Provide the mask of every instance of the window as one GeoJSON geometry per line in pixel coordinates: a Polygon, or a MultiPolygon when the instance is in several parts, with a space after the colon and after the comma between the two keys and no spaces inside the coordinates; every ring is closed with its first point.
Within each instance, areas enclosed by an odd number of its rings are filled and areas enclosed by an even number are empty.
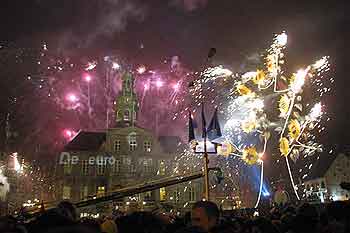
{"type": "Polygon", "coordinates": [[[80,194],[80,199],[83,200],[87,199],[88,195],[88,186],[84,186],[86,185],[82,186],[81,185],[80,194]]]}
{"type": "Polygon", "coordinates": [[[69,161],[64,163],[63,171],[65,175],[70,175],[72,171],[72,165],[69,161]]]}
{"type": "Polygon", "coordinates": [[[81,174],[84,175],[88,175],[89,171],[89,164],[88,160],[82,160],[81,167],[81,174]]]}
{"type": "Polygon", "coordinates": [[[151,172],[152,170],[152,159],[144,159],[143,161],[144,171],[147,172],[151,172]]]}
{"type": "Polygon", "coordinates": [[[121,141],[120,140],[116,140],[114,146],[115,151],[118,152],[120,151],[121,147],[121,141]]]}
{"type": "Polygon", "coordinates": [[[124,121],[130,121],[130,114],[129,110],[125,110],[124,113],[124,121]]]}
{"type": "Polygon", "coordinates": [[[195,189],[194,187],[189,187],[188,193],[189,201],[195,201],[196,200],[196,196],[195,189]]]}
{"type": "Polygon", "coordinates": [[[123,170],[126,171],[130,171],[131,167],[130,169],[131,165],[131,158],[127,157],[124,157],[123,160],[123,170]]]}
{"type": "Polygon", "coordinates": [[[136,173],[136,167],[133,163],[130,168],[131,173],[136,173]]]}
{"type": "Polygon", "coordinates": [[[145,192],[144,196],[144,200],[148,201],[151,200],[152,196],[152,192],[150,191],[146,192],[145,192]]]}
{"type": "Polygon", "coordinates": [[[89,214],[87,213],[80,213],[80,218],[89,217],[89,214]]]}
{"type": "Polygon", "coordinates": [[[159,161],[159,175],[165,175],[166,173],[166,169],[165,162],[166,161],[163,160],[159,161]]]}
{"type": "Polygon", "coordinates": [[[177,187],[173,194],[174,198],[173,199],[174,202],[176,203],[180,202],[181,192],[180,194],[180,189],[181,188],[177,187]]]}
{"type": "Polygon", "coordinates": [[[144,144],[144,151],[147,152],[151,152],[152,143],[149,141],[145,141],[144,144]]]}
{"type": "Polygon", "coordinates": [[[98,164],[97,167],[97,175],[104,175],[105,173],[106,168],[106,164],[98,164]]]}
{"type": "Polygon", "coordinates": [[[97,189],[97,193],[96,191],[97,197],[101,197],[104,196],[105,192],[105,186],[98,186],[97,189]]]}
{"type": "Polygon", "coordinates": [[[129,151],[135,151],[137,146],[136,141],[131,141],[129,145],[129,151]]]}
{"type": "Polygon", "coordinates": [[[112,167],[113,169],[112,170],[113,174],[119,173],[120,171],[120,160],[115,160],[115,162],[112,167]]]}
{"type": "Polygon", "coordinates": [[[160,201],[165,201],[166,199],[166,192],[165,187],[161,187],[163,188],[160,188],[159,193],[160,197],[160,201]]]}
{"type": "Polygon", "coordinates": [[[124,157],[123,160],[123,164],[130,166],[131,164],[131,158],[127,157],[124,157]]]}
{"type": "Polygon", "coordinates": [[[70,199],[71,197],[71,187],[69,186],[63,186],[63,193],[62,198],[65,199],[70,199]]]}
{"type": "Polygon", "coordinates": [[[128,137],[129,147],[129,151],[135,151],[137,146],[136,135],[136,133],[130,133],[128,137]]]}

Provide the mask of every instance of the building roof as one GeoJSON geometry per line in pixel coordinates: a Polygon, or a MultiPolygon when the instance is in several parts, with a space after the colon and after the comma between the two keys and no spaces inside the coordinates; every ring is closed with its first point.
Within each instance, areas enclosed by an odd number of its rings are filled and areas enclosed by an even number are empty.
{"type": "Polygon", "coordinates": [[[178,152],[181,147],[182,149],[182,143],[180,137],[176,136],[160,136],[159,138],[159,142],[161,146],[161,147],[165,153],[174,153],[178,152]]]}
{"type": "MultiPolygon", "coordinates": [[[[336,158],[337,158],[339,154],[337,153],[330,154],[326,152],[318,154],[317,154],[313,156],[314,157],[310,159],[310,163],[308,164],[312,164],[312,166],[309,170],[308,175],[304,180],[305,181],[317,179],[325,176],[326,173],[333,163],[336,158]]],[[[306,165],[309,166],[311,165],[306,165]]]]}
{"type": "MultiPolygon", "coordinates": [[[[102,145],[106,140],[106,132],[98,132],[84,131],[80,131],[64,148],[65,151],[97,151],[102,145]]],[[[183,146],[180,137],[174,136],[160,136],[158,139],[163,152],[168,153],[174,153],[178,152],[183,146]]]]}
{"type": "Polygon", "coordinates": [[[104,132],[96,132],[80,131],[64,148],[65,151],[97,151],[106,140],[106,133],[104,132]]]}

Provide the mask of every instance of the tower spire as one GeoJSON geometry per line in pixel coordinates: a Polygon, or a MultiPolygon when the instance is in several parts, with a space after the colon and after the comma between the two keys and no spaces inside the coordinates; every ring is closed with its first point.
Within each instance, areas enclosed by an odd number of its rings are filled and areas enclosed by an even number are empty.
{"type": "Polygon", "coordinates": [[[125,73],[122,77],[122,86],[121,95],[118,96],[116,100],[116,123],[117,127],[120,127],[135,126],[135,125],[137,118],[138,105],[136,92],[135,94],[134,89],[134,80],[135,82],[133,75],[130,73],[125,73]]]}

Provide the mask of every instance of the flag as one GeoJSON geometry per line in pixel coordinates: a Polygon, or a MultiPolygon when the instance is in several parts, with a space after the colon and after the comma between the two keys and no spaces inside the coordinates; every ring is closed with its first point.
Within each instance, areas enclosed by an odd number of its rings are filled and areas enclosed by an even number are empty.
{"type": "Polygon", "coordinates": [[[214,113],[207,130],[208,138],[211,140],[213,140],[222,136],[221,130],[218,118],[217,112],[217,108],[216,107],[214,113]]]}
{"type": "Polygon", "coordinates": [[[188,141],[191,142],[193,140],[195,140],[195,136],[194,129],[196,127],[193,118],[192,120],[192,115],[190,109],[189,112],[189,137],[188,141]]]}
{"type": "Polygon", "coordinates": [[[202,138],[206,138],[207,137],[206,122],[204,110],[204,104],[202,104],[202,115],[201,113],[202,117],[202,138]]]}

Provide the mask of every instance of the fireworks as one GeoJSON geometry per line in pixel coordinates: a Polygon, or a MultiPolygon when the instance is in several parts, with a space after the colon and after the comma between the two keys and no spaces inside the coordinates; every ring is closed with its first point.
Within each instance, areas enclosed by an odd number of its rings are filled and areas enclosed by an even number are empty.
{"type": "Polygon", "coordinates": [[[112,69],[116,70],[120,69],[120,65],[116,62],[113,62],[112,65],[112,69]]]}
{"type": "MultiPolygon", "coordinates": [[[[193,100],[193,112],[195,116],[196,108],[203,102],[218,106],[225,119],[223,130],[224,143],[219,150],[225,157],[210,158],[211,165],[222,167],[225,175],[234,188],[238,188],[235,179],[242,164],[260,165],[262,174],[263,159],[271,155],[266,153],[266,146],[270,146],[285,159],[292,180],[292,175],[288,160],[296,161],[313,154],[322,147],[315,142],[316,134],[322,131],[321,120],[325,114],[325,104],[319,99],[330,90],[325,81],[334,82],[333,78],[325,80],[323,76],[329,69],[328,56],[324,57],[312,64],[289,74],[285,68],[285,54],[288,38],[286,33],[281,33],[275,37],[264,59],[264,66],[244,73],[238,74],[223,66],[210,67],[199,74],[200,78],[194,81],[188,90],[186,83],[191,79],[192,73],[182,67],[178,57],[172,57],[170,68],[154,70],[144,65],[133,68],[119,57],[104,57],[103,61],[90,61],[83,64],[73,58],[57,56],[53,53],[50,46],[44,44],[32,63],[33,70],[29,70],[23,75],[22,86],[30,84],[35,88],[38,99],[14,97],[14,101],[28,99],[34,108],[34,103],[37,112],[44,112],[47,118],[55,119],[59,122],[60,136],[70,139],[76,134],[70,130],[61,131],[67,127],[76,129],[86,127],[88,121],[93,121],[92,128],[105,128],[106,112],[113,116],[114,107],[113,103],[120,90],[120,77],[126,72],[135,74],[135,87],[140,106],[140,113],[138,121],[141,127],[162,129],[167,132],[172,132],[176,135],[183,134],[183,128],[177,126],[185,124],[189,102],[193,100]],[[46,110],[47,105],[54,103],[51,111],[46,110]]],[[[177,159],[179,164],[173,173],[181,173],[201,169],[202,157],[186,150],[177,159]]],[[[48,138],[47,129],[41,117],[34,127],[40,124],[42,137],[48,138]]],[[[228,192],[230,187],[223,185],[223,189],[228,192]]]]}
{"type": "Polygon", "coordinates": [[[142,74],[146,72],[146,67],[143,65],[137,68],[137,72],[140,74],[142,74]]]}
{"type": "Polygon", "coordinates": [[[67,98],[67,100],[73,103],[77,102],[78,100],[77,96],[74,94],[68,94],[66,98],[67,98]]]}
{"type": "MultiPolygon", "coordinates": [[[[322,79],[324,73],[329,70],[328,57],[324,57],[314,63],[290,75],[284,70],[285,62],[284,52],[288,39],[287,34],[283,32],[275,37],[271,46],[267,51],[265,58],[265,68],[247,72],[239,76],[220,66],[206,69],[201,75],[203,77],[195,81],[191,91],[195,103],[206,100],[207,94],[220,95],[219,104],[228,106],[224,113],[227,120],[223,130],[225,139],[234,149],[230,154],[242,159],[248,165],[261,164],[261,177],[263,173],[262,155],[268,156],[266,152],[268,141],[279,141],[275,148],[285,159],[291,182],[298,200],[299,198],[289,163],[289,157],[295,162],[301,156],[305,157],[310,156],[316,151],[322,150],[320,145],[312,141],[315,137],[312,133],[316,126],[320,127],[320,120],[323,116],[322,105],[319,100],[322,95],[331,89],[326,88],[322,79]],[[316,95],[307,94],[313,98],[305,96],[304,88],[306,84],[319,86],[316,95]],[[225,97],[222,93],[229,94],[225,97]]],[[[260,193],[262,184],[261,180],[260,185],[260,193]]]]}
{"type": "Polygon", "coordinates": [[[12,154],[13,162],[13,168],[16,172],[21,173],[23,172],[23,168],[19,162],[18,159],[18,153],[16,152],[12,154]]]}
{"type": "Polygon", "coordinates": [[[0,168],[0,199],[1,201],[5,201],[6,199],[7,194],[9,191],[9,184],[6,176],[4,176],[1,166],[0,168]]]}
{"type": "Polygon", "coordinates": [[[185,84],[191,77],[192,72],[186,69],[177,58],[176,71],[169,62],[163,64],[155,70],[145,64],[136,66],[128,62],[117,54],[100,58],[86,60],[71,52],[69,56],[44,42],[40,47],[25,49],[17,49],[11,58],[12,50],[5,48],[2,52],[8,53],[6,63],[16,59],[14,66],[20,64],[19,70],[25,72],[19,74],[21,80],[16,80],[12,99],[18,112],[28,111],[23,107],[30,105],[32,110],[29,115],[46,112],[33,118],[31,128],[25,129],[28,136],[22,145],[30,150],[36,143],[56,145],[58,150],[62,145],[62,129],[66,128],[83,129],[104,129],[107,125],[112,126],[115,107],[114,103],[121,89],[121,76],[128,72],[136,78],[134,88],[138,98],[140,112],[138,116],[138,126],[156,129],[162,134],[169,131],[168,124],[174,125],[173,133],[184,137],[181,127],[175,127],[173,116],[177,125],[185,125],[185,119],[174,115],[186,106],[186,97],[187,89],[185,84]],[[50,119],[55,119],[49,128],[45,127],[50,119]],[[153,117],[157,114],[157,120],[153,117]]]}
{"type": "Polygon", "coordinates": [[[84,76],[84,80],[87,82],[90,82],[92,78],[91,77],[91,76],[87,74],[84,76]]]}

